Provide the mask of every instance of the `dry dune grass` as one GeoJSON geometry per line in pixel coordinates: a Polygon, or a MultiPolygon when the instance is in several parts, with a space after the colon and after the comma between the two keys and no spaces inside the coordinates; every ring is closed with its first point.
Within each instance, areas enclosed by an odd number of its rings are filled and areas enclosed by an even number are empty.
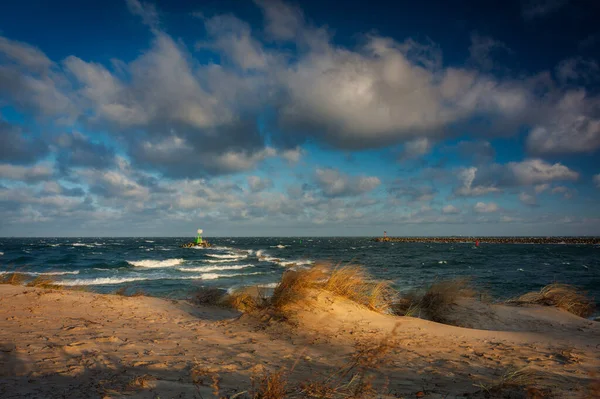
{"type": "Polygon", "coordinates": [[[307,300],[311,292],[326,291],[338,296],[349,299],[372,310],[380,312],[386,312],[390,309],[395,293],[386,282],[373,282],[368,274],[360,267],[354,266],[331,267],[327,264],[319,264],[310,268],[297,270],[287,270],[269,298],[264,290],[256,287],[243,288],[228,295],[223,301],[233,308],[249,313],[257,311],[270,310],[283,316],[291,305],[307,300]]]}
{"type": "Polygon", "coordinates": [[[544,287],[538,292],[531,292],[510,300],[506,303],[515,305],[534,304],[548,306],[553,306],[567,311],[581,317],[587,317],[593,314],[595,307],[594,301],[581,292],[575,287],[570,285],[554,283],[544,287]]]}
{"type": "Polygon", "coordinates": [[[326,264],[320,264],[308,269],[287,271],[283,276],[281,281],[275,289],[270,301],[272,306],[278,309],[283,309],[288,305],[304,300],[311,290],[320,290],[329,292],[337,296],[349,299],[374,311],[385,312],[389,310],[396,294],[386,282],[374,282],[362,267],[353,265],[332,267],[326,264]]]}
{"type": "Polygon", "coordinates": [[[63,286],[56,284],[55,285],[55,280],[51,278],[42,276],[38,276],[27,284],[26,286],[29,287],[34,287],[48,289],[54,289],[59,290],[63,289],[63,286]]]}
{"type": "Polygon", "coordinates": [[[393,312],[398,315],[424,317],[437,322],[444,323],[448,323],[447,315],[451,307],[455,305],[458,298],[465,297],[473,297],[477,294],[471,285],[470,279],[466,278],[455,279],[437,282],[433,284],[424,292],[414,291],[404,296],[397,302],[392,307],[393,312]]]}
{"type": "Polygon", "coordinates": [[[22,285],[27,281],[27,277],[26,275],[22,273],[15,272],[13,273],[9,273],[5,274],[0,277],[0,284],[21,285],[22,285]]]}
{"type": "MultiPolygon", "coordinates": [[[[476,384],[475,386],[480,387],[484,392],[492,397],[512,397],[513,394],[525,391],[531,392],[537,394],[538,390],[532,387],[540,380],[540,376],[534,369],[526,368],[513,368],[508,370],[504,373],[495,381],[489,384],[476,384]]],[[[537,397],[535,396],[527,396],[530,397],[537,397]]]]}
{"type": "Polygon", "coordinates": [[[222,305],[226,294],[223,290],[213,287],[201,287],[196,289],[191,298],[191,302],[201,305],[218,306],[222,305]]]}

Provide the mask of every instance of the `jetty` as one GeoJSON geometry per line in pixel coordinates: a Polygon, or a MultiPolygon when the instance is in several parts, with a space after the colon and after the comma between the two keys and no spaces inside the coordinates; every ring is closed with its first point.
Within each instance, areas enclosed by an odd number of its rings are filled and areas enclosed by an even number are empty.
{"type": "Polygon", "coordinates": [[[373,238],[371,241],[385,243],[385,242],[402,243],[472,243],[503,244],[557,244],[600,245],[600,237],[559,237],[555,236],[545,237],[527,237],[523,236],[509,237],[462,236],[430,237],[390,237],[384,234],[384,237],[373,238]]]}

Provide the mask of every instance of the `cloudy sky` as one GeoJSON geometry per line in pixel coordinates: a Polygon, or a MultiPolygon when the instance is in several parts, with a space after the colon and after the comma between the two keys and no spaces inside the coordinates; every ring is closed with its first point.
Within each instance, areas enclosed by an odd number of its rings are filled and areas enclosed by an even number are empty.
{"type": "Polygon", "coordinates": [[[22,1],[0,4],[0,236],[191,236],[201,226],[209,236],[380,235],[384,230],[393,235],[600,235],[600,52],[599,3],[594,1],[545,0],[412,2],[344,1],[327,0],[292,2],[261,0],[147,1],[22,1]]]}

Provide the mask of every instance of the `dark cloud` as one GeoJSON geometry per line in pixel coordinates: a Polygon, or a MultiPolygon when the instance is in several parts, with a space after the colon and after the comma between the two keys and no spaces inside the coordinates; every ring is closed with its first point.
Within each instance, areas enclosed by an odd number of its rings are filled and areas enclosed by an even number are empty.
{"type": "Polygon", "coordinates": [[[10,124],[0,119],[0,162],[6,162],[14,164],[29,164],[37,162],[47,155],[49,150],[46,142],[38,138],[30,138],[24,135],[21,128],[10,124]]]}
{"type": "Polygon", "coordinates": [[[77,132],[61,135],[57,140],[58,149],[57,156],[57,164],[62,171],[67,171],[71,168],[76,167],[85,167],[101,169],[105,169],[114,165],[115,161],[115,150],[102,143],[94,143],[89,137],[77,132]]]}

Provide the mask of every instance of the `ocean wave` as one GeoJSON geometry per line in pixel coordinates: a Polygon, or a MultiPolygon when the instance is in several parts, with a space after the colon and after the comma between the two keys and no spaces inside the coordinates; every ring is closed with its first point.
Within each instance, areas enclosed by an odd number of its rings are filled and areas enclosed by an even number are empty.
{"type": "Polygon", "coordinates": [[[149,243],[153,243],[156,241],[149,240],[145,240],[145,242],[149,243]]]}
{"type": "Polygon", "coordinates": [[[184,262],[184,259],[176,258],[177,259],[155,260],[148,260],[130,261],[126,261],[130,264],[137,267],[152,268],[157,268],[170,267],[178,265],[184,262]]]}
{"type": "Polygon", "coordinates": [[[0,256],[4,255],[4,252],[0,252],[0,256]]]}
{"type": "Polygon", "coordinates": [[[101,246],[105,245],[103,243],[99,243],[95,242],[91,244],[76,242],[78,243],[72,243],[71,246],[74,247],[83,247],[92,248],[101,246]]]}
{"type": "Polygon", "coordinates": [[[56,282],[54,284],[71,286],[90,285],[111,285],[137,281],[153,280],[155,278],[149,277],[124,277],[122,278],[111,277],[107,278],[81,279],[71,280],[67,280],[56,282]]]}
{"type": "Polygon", "coordinates": [[[207,273],[203,274],[198,277],[197,278],[205,280],[210,280],[222,278],[228,278],[240,276],[245,276],[256,275],[265,274],[262,272],[255,272],[253,273],[241,273],[225,274],[211,273],[207,273]]]}
{"type": "Polygon", "coordinates": [[[206,272],[220,270],[238,270],[255,266],[251,264],[243,264],[241,265],[234,265],[212,266],[205,266],[185,268],[175,268],[178,270],[185,272],[206,272]]]}
{"type": "Polygon", "coordinates": [[[274,246],[269,246],[272,248],[276,248],[283,249],[288,247],[288,245],[285,245],[279,244],[274,246]]]}
{"type": "Polygon", "coordinates": [[[10,271],[0,271],[0,275],[5,274],[9,274],[14,273],[28,275],[33,276],[54,275],[75,275],[79,274],[79,271],[70,271],[40,272],[30,272],[14,271],[16,272],[10,271]]]}
{"type": "Polygon", "coordinates": [[[210,263],[229,263],[237,261],[239,259],[205,259],[207,260],[203,260],[203,262],[210,263]]]}
{"type": "Polygon", "coordinates": [[[296,266],[309,265],[314,263],[314,261],[306,259],[290,260],[285,260],[280,258],[276,258],[268,255],[258,255],[259,261],[268,262],[276,264],[283,266],[296,266]]]}
{"type": "Polygon", "coordinates": [[[241,259],[246,258],[249,256],[245,254],[205,254],[208,256],[223,259],[241,259]]]}

